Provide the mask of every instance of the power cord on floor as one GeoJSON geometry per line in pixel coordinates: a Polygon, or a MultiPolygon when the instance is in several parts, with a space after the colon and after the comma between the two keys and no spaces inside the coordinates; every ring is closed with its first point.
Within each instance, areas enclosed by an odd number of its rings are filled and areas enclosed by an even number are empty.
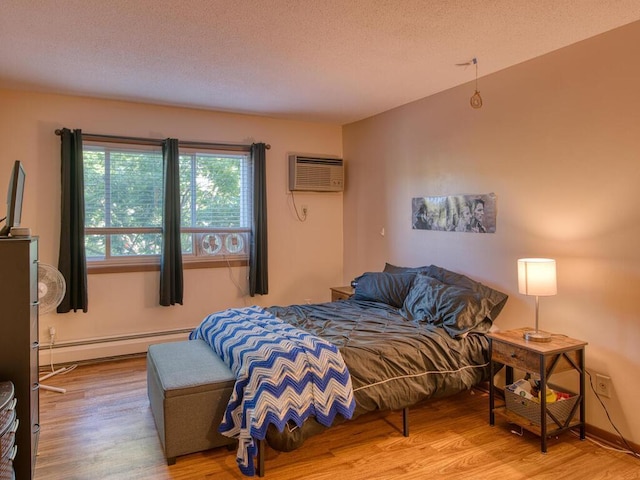
{"type": "MultiPolygon", "coordinates": [[[[585,369],[585,371],[589,378],[589,383],[592,390],[596,397],[600,403],[611,425],[617,433],[623,444],[625,445],[626,449],[621,449],[614,447],[607,446],[597,441],[590,438],[586,438],[590,441],[606,449],[622,453],[629,454],[637,458],[640,458],[640,454],[633,449],[628,442],[621,433],[614,423],[606,407],[606,406],[594,387],[593,380],[591,373],[585,369]]],[[[579,435],[577,433],[572,431],[575,435],[579,435]]]]}
{"type": "Polygon", "coordinates": [[[55,342],[55,330],[50,329],[50,341],[49,346],[50,362],[50,366],[51,372],[39,378],[39,388],[46,390],[53,391],[59,393],[66,393],[66,389],[58,387],[54,387],[43,384],[41,382],[55,375],[68,373],[76,368],[78,366],[75,364],[67,367],[63,367],[57,370],[55,370],[53,363],[53,346],[55,342]]]}
{"type": "MultiPolygon", "coordinates": [[[[589,437],[585,437],[585,439],[598,446],[606,450],[612,451],[620,453],[628,454],[637,458],[640,458],[640,456],[636,452],[632,450],[628,450],[610,446],[589,437]]],[[[571,430],[571,432],[574,436],[579,437],[579,433],[575,431],[571,430]]]]}

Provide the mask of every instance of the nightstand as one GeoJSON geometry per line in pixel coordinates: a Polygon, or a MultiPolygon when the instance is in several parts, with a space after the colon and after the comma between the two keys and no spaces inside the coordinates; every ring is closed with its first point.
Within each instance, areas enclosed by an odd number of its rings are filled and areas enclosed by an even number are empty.
{"type": "Polygon", "coordinates": [[[551,341],[546,343],[529,341],[522,337],[527,328],[518,329],[487,334],[490,341],[490,390],[489,394],[490,426],[495,424],[495,414],[505,417],[508,421],[540,436],[541,440],[541,450],[544,454],[547,450],[547,438],[575,427],[579,427],[581,440],[585,438],[585,350],[586,342],[555,334],[551,341]],[[540,402],[534,406],[540,410],[537,421],[532,420],[527,413],[519,412],[505,404],[496,406],[494,377],[498,369],[498,363],[506,366],[506,385],[513,384],[513,368],[527,372],[539,374],[540,378],[540,402]],[[563,371],[575,371],[579,375],[580,391],[572,397],[573,403],[564,405],[573,405],[565,418],[549,408],[562,402],[567,402],[571,400],[562,400],[552,403],[546,401],[547,382],[550,376],[563,371]]]}
{"type": "Polygon", "coordinates": [[[331,301],[344,300],[350,298],[354,293],[354,288],[350,286],[342,286],[338,287],[330,287],[331,293],[331,301]]]}

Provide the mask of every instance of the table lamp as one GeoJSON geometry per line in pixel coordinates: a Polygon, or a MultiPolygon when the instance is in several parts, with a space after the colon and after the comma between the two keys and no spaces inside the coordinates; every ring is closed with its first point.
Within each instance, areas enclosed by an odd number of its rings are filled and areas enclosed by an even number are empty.
{"type": "Polygon", "coordinates": [[[552,259],[542,258],[524,258],[518,260],[518,283],[519,293],[527,295],[535,296],[535,331],[526,331],[523,336],[528,340],[540,342],[548,342],[552,339],[550,334],[539,330],[538,326],[539,314],[539,296],[549,296],[557,294],[556,273],[556,261],[552,259]]]}

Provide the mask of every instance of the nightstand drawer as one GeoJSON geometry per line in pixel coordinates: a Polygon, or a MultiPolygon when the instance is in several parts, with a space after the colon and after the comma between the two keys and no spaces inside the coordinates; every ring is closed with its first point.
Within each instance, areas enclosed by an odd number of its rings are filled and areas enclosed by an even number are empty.
{"type": "Polygon", "coordinates": [[[539,372],[540,368],[540,355],[536,353],[517,346],[501,342],[493,341],[492,344],[492,359],[500,363],[506,364],[519,369],[530,371],[539,372]]]}

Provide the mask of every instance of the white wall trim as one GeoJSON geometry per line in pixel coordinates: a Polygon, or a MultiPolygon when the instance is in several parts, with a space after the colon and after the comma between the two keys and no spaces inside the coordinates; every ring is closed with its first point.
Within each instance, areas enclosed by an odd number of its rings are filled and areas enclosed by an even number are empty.
{"type": "Polygon", "coordinates": [[[109,337],[103,337],[65,342],[58,342],[51,346],[49,344],[41,345],[39,351],[40,367],[44,368],[51,363],[55,364],[70,363],[146,352],[150,344],[186,340],[192,329],[180,329],[160,332],[151,332],[109,337]]]}

